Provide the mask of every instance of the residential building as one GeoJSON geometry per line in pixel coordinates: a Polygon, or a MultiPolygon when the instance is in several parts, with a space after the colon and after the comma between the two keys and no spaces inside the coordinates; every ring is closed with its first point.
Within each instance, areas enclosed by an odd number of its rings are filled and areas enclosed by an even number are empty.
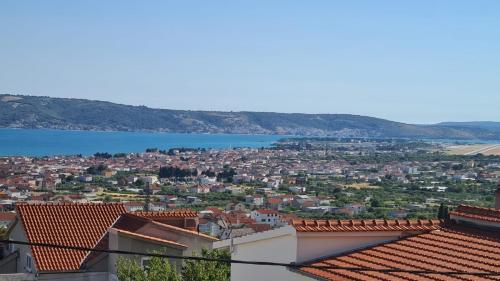
{"type": "Polygon", "coordinates": [[[273,227],[279,226],[283,225],[283,220],[282,222],[281,216],[277,211],[269,209],[262,209],[258,210],[252,211],[250,217],[255,220],[257,224],[267,224],[273,227]]]}
{"type": "MultiPolygon", "coordinates": [[[[152,251],[158,251],[177,256],[199,254],[203,248],[211,248],[213,243],[216,239],[193,230],[197,228],[197,216],[196,212],[184,210],[169,212],[142,212],[128,213],[122,203],[95,204],[63,203],[61,204],[18,204],[17,209],[18,218],[10,233],[11,240],[91,248],[102,250],[116,250],[146,253],[152,251]]],[[[70,250],[37,246],[17,245],[11,248],[11,254],[18,256],[16,268],[18,273],[28,274],[34,280],[116,280],[116,262],[121,254],[70,250]]],[[[132,256],[140,264],[147,262],[148,257],[132,256]]],[[[179,270],[180,268],[179,260],[170,260],[179,270]]]]}
{"type": "MultiPolygon", "coordinates": [[[[290,280],[294,281],[331,280],[452,280],[485,280],[500,274],[498,263],[500,259],[500,205],[493,209],[461,205],[450,213],[450,221],[429,220],[294,220],[291,225],[260,233],[214,243],[215,248],[229,248],[233,259],[244,260],[253,260],[302,265],[298,267],[270,266],[259,266],[231,264],[231,280],[243,281],[248,280],[290,280]],[[347,270],[337,267],[352,268],[362,268],[368,270],[347,270]],[[438,272],[464,272],[464,274],[442,274],[438,272]],[[383,269],[394,269],[397,271],[384,273],[383,269]],[[437,272],[434,274],[421,274],[422,271],[437,272]]],[[[497,204],[500,200],[500,187],[496,194],[497,204]]]]}

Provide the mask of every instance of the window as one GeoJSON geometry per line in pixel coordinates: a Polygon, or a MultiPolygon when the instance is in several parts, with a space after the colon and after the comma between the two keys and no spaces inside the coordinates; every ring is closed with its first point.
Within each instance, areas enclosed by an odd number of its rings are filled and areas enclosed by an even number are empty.
{"type": "Polygon", "coordinates": [[[8,244],[8,249],[10,253],[14,253],[16,250],[16,245],[14,244],[8,244]]]}
{"type": "Polygon", "coordinates": [[[142,258],[141,259],[141,266],[143,269],[147,269],[148,268],[151,261],[151,258],[149,257],[144,257],[142,258]]]}
{"type": "Polygon", "coordinates": [[[27,254],[26,257],[26,269],[28,272],[32,272],[32,259],[31,255],[27,254]]]}

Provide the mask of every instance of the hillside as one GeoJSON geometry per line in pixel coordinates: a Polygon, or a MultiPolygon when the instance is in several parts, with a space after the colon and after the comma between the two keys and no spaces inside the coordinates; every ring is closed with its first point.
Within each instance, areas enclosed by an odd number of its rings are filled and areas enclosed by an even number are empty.
{"type": "Polygon", "coordinates": [[[442,126],[423,126],[400,123],[371,117],[342,114],[293,114],[262,112],[224,112],[154,109],[143,106],[134,106],[117,104],[109,102],[75,99],[26,96],[0,95],[0,127],[17,128],[44,128],[89,130],[152,131],[194,133],[263,134],[350,137],[375,137],[422,138],[485,139],[483,140],[500,139],[500,132],[483,128],[442,126]]]}
{"type": "Polygon", "coordinates": [[[443,122],[436,125],[440,126],[456,128],[479,128],[489,130],[500,131],[500,122],[484,121],[477,121],[473,122],[443,122]]]}

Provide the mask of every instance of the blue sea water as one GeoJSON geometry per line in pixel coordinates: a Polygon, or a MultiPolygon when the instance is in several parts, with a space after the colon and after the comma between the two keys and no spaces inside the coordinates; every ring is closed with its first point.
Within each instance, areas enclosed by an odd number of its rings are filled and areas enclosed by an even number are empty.
{"type": "Polygon", "coordinates": [[[237,135],[215,134],[191,134],[169,133],[129,132],[72,131],[41,129],[0,129],[0,156],[39,156],[72,155],[80,154],[88,156],[98,152],[118,153],[144,152],[146,148],[154,148],[165,149],[182,147],[191,148],[197,148],[268,147],[284,136],[270,135],[237,135]]]}

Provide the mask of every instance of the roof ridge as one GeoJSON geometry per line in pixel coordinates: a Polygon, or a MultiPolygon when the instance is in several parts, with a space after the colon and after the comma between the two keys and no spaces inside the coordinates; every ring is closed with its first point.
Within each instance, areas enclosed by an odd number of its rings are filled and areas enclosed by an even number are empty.
{"type": "Polygon", "coordinates": [[[20,202],[16,203],[16,206],[59,206],[76,205],[80,206],[85,205],[83,206],[87,205],[91,206],[94,205],[105,206],[120,205],[124,205],[124,203],[122,202],[77,202],[73,201],[53,202],[40,202],[36,201],[33,203],[28,202],[24,201],[26,202],[20,202]]]}
{"type": "Polygon", "coordinates": [[[292,220],[291,224],[297,231],[308,232],[324,232],[347,231],[402,231],[413,230],[417,231],[426,230],[435,230],[440,228],[443,224],[443,220],[402,220],[398,219],[388,220],[387,219],[381,220],[368,220],[364,219],[354,220],[306,220],[303,219],[299,220],[292,220]]]}
{"type": "Polygon", "coordinates": [[[192,234],[193,235],[201,236],[202,237],[209,238],[213,240],[220,240],[216,238],[202,233],[186,229],[178,227],[172,225],[166,224],[152,220],[150,220],[151,223],[164,227],[179,231],[192,234]]]}
{"type": "Polygon", "coordinates": [[[180,243],[174,241],[156,237],[138,233],[133,232],[116,228],[111,227],[110,229],[112,229],[118,232],[137,237],[144,238],[157,241],[166,243],[186,248],[190,247],[184,244],[180,243]]]}

